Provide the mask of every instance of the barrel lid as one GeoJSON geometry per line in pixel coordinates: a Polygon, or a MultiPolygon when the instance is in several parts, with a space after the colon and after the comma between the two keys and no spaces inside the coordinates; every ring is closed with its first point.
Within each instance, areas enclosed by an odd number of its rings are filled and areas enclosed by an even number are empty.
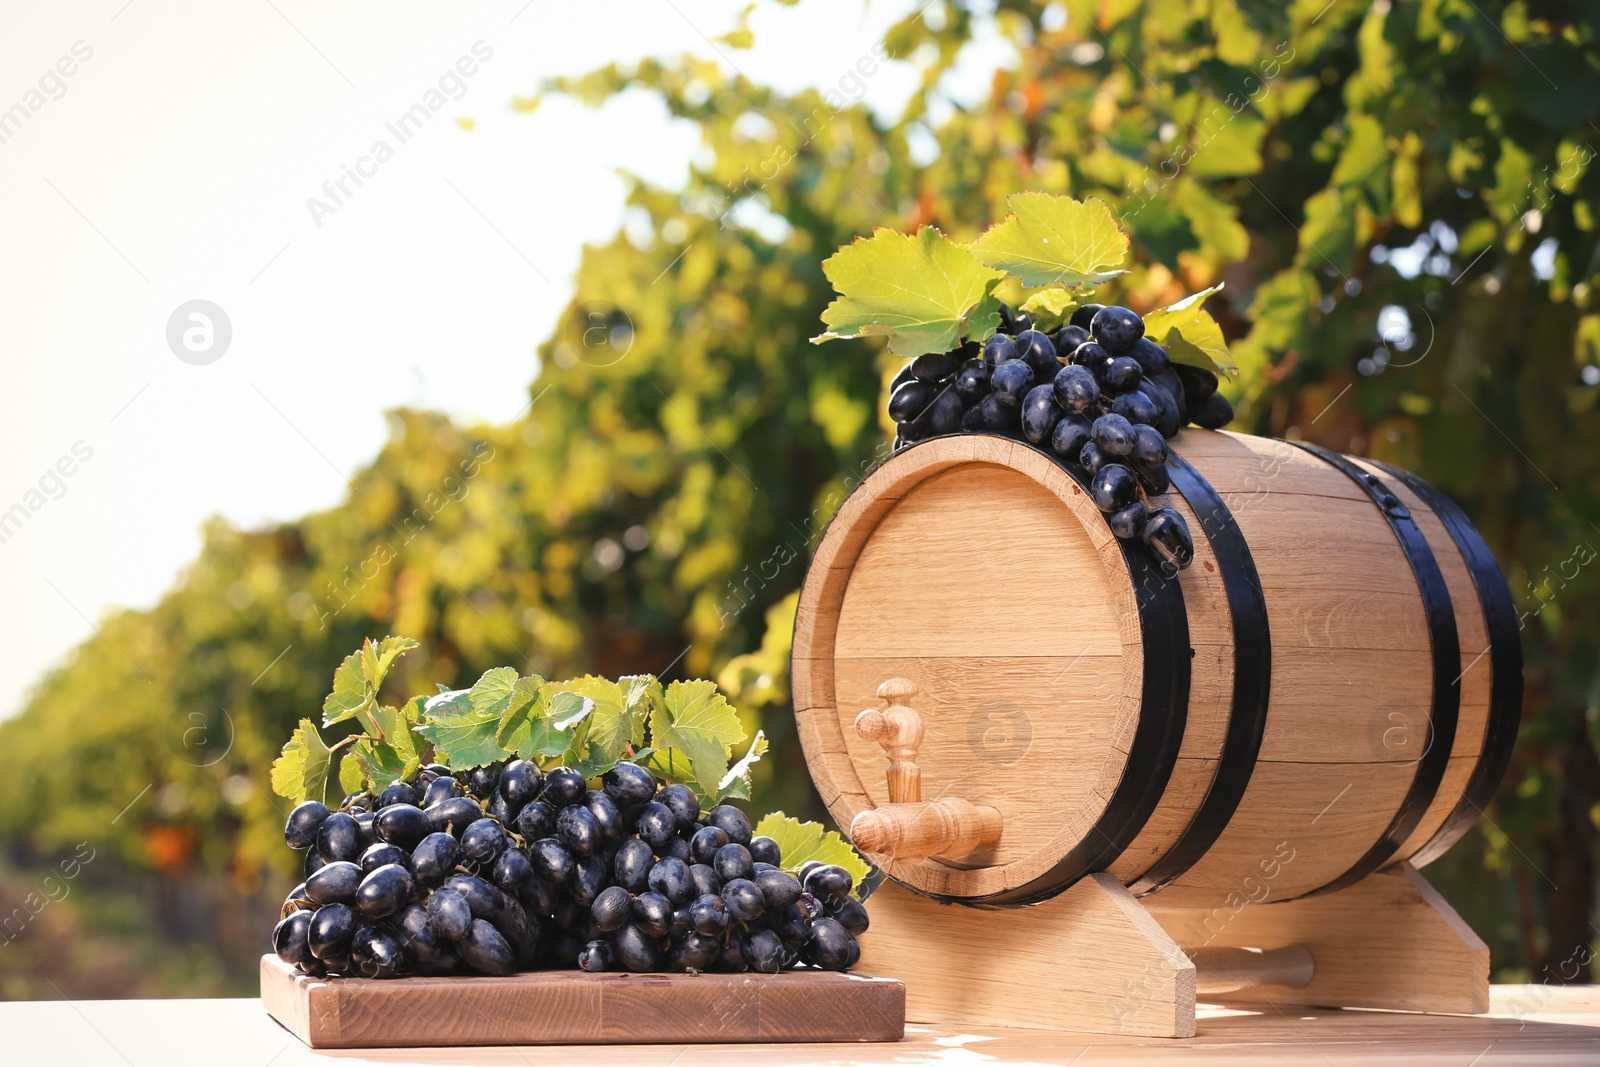
{"type": "MultiPolygon", "coordinates": [[[[959,899],[1010,898],[1059,874],[1066,856],[1090,857],[1113,820],[1128,818],[1125,787],[1145,699],[1146,635],[1141,627],[1140,594],[1126,556],[1084,488],[1053,458],[1021,442],[969,434],[932,440],[900,452],[869,474],[845,501],[820,540],[799,602],[793,654],[794,695],[800,737],[815,782],[835,819],[846,830],[858,812],[889,803],[885,750],[855,733],[858,712],[884,706],[875,691],[887,678],[909,678],[918,690],[908,702],[922,717],[926,730],[917,761],[926,802],[950,795],[999,810],[1005,823],[1000,840],[969,855],[903,863],[891,855],[868,855],[892,877],[918,892],[959,899]]],[[[1113,828],[1126,844],[1126,825],[1113,828]]]]}

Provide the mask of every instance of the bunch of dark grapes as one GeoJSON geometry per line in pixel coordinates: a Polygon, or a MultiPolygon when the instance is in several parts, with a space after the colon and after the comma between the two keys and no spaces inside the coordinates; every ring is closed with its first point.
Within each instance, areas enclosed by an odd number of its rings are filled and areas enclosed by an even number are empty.
{"type": "Polygon", "coordinates": [[[1193,541],[1182,515],[1170,508],[1152,506],[1149,498],[1168,491],[1168,442],[1186,423],[1217,430],[1233,419],[1231,404],[1217,391],[1218,379],[1210,370],[1171,362],[1166,350],[1145,336],[1140,315],[1124,307],[1087,304],[1075,310],[1068,324],[1050,334],[1034,329],[1031,316],[1001,304],[1001,330],[980,346],[971,341],[954,352],[923,355],[909,361],[892,382],[888,411],[897,424],[896,449],[927,438],[961,432],[991,433],[1026,440],[1079,467],[1116,537],[1143,541],[1160,559],[1181,568],[1193,561],[1193,541]]]}
{"type": "Polygon", "coordinates": [[[839,972],[855,964],[868,919],[844,868],[810,862],[786,872],[775,840],[755,836],[744,812],[725,803],[702,814],[697,796],[680,784],[659,786],[649,770],[626,761],[604,775],[594,790],[579,772],[563,767],[544,773],[528,761],[456,773],[437,763],[424,768],[413,781],[347,797],[337,812],[310,800],[293,810],[284,831],[289,846],[306,850],[305,880],[289,894],[271,940],[277,956],[306,974],[385,978],[405,975],[508,974],[543,967],[635,971],[749,971],[772,973],[802,965],[839,972]]]}

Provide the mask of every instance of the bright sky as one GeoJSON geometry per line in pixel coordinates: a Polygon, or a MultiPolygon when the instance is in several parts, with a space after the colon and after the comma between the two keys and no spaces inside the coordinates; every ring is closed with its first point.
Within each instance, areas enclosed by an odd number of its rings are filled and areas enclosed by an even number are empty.
{"type": "MultiPolygon", "coordinates": [[[[198,551],[200,523],[215,513],[245,526],[336,505],[352,472],[384,441],[383,410],[403,404],[444,410],[462,419],[509,420],[524,406],[539,344],[569,297],[582,242],[607,240],[621,224],[619,166],[666,184],[681,181],[696,135],[647,99],[624,100],[599,113],[557,103],[523,116],[509,106],[544,77],[652,54],[716,54],[707,39],[732,29],[743,0],[613,0],[592,4],[551,2],[319,4],[304,0],[242,0],[224,5],[141,0],[52,5],[0,2],[0,337],[0,590],[0,719],[18,710],[30,686],[115,605],[150,606],[198,551]],[[223,309],[232,333],[226,350],[175,355],[167,340],[175,310],[198,299],[223,309]],[[348,167],[366,172],[317,220],[306,204],[348,167]],[[440,102],[444,105],[403,142],[385,127],[415,105],[440,102]],[[382,161],[363,161],[380,138],[394,151],[382,161]]],[[[756,49],[726,53],[751,78],[784,88],[832,85],[910,4],[809,0],[794,9],[763,3],[753,18],[756,49]]],[[[906,69],[887,65],[869,82],[868,102],[892,113],[914,87],[906,69]]],[[[993,45],[962,76],[975,89],[1003,53],[993,45]]],[[[180,314],[175,337],[195,326],[180,314]]]]}

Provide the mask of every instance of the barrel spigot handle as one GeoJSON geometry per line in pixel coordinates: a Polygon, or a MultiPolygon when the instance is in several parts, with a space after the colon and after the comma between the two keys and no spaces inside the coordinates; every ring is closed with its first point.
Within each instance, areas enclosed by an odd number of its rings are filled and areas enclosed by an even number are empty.
{"type": "Polygon", "coordinates": [[[888,855],[900,862],[917,862],[935,856],[959,857],[999,840],[1002,830],[1001,812],[991,807],[974,805],[962,797],[944,796],[925,804],[921,799],[921,774],[916,762],[924,734],[923,717],[905,703],[918,694],[915,684],[905,678],[891,678],[878,686],[877,695],[888,705],[883,709],[864,709],[855,719],[855,730],[862,739],[879,743],[889,759],[887,781],[890,804],[860,812],[853,818],[849,833],[853,842],[867,853],[888,855]]]}
{"type": "Polygon", "coordinates": [[[867,709],[860,712],[854,722],[857,733],[865,740],[877,742],[884,750],[890,762],[887,775],[888,790],[891,803],[913,803],[921,801],[921,779],[916,760],[925,733],[921,715],[905,703],[919,692],[914,683],[904,678],[890,678],[877,687],[877,696],[888,704],[883,710],[867,709]]]}

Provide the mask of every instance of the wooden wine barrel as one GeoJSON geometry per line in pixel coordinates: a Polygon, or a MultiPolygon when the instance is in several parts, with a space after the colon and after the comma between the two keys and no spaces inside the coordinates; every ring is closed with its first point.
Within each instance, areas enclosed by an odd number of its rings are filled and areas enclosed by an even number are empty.
{"type": "Polygon", "coordinates": [[[915,685],[921,801],[955,798],[998,811],[999,839],[965,854],[916,859],[872,855],[889,876],[921,894],[972,904],[1019,905],[1051,897],[1090,872],[1105,870],[1160,906],[1197,907],[1288,899],[1340,888],[1393,861],[1429,862],[1463,834],[1491,799],[1509,761],[1520,717],[1522,654],[1509,592],[1485,543],[1457,506],[1410,473],[1304,444],[1186,428],[1172,443],[1172,491],[1154,500],[1183,514],[1195,539],[1194,563],[1175,575],[1142,544],[1117,541],[1081,484],[1056,458],[1025,443],[980,434],[937,438],[903,449],[864,476],[820,538],[799,602],[793,646],[793,691],[800,738],[818,790],[841,826],[889,803],[885,749],[853,726],[862,709],[884,708],[876,689],[891,677],[915,685]]]}

